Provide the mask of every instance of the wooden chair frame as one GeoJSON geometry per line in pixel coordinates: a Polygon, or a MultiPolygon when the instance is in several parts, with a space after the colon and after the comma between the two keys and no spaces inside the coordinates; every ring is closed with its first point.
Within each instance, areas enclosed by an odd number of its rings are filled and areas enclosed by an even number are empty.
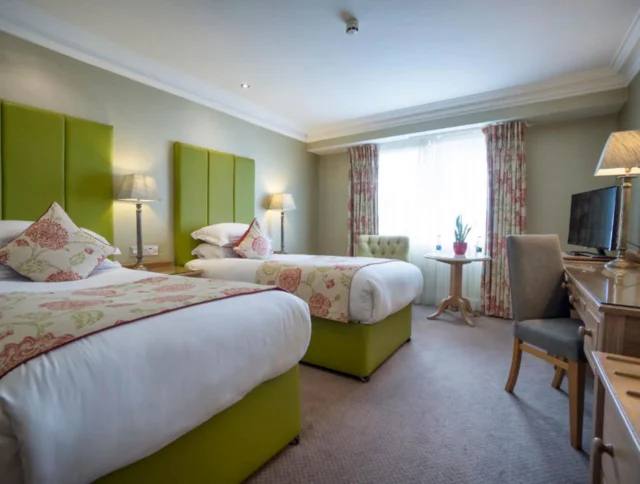
{"type": "Polygon", "coordinates": [[[576,450],[581,450],[582,446],[585,381],[585,361],[568,361],[546,353],[532,346],[525,344],[522,340],[514,339],[512,362],[508,379],[505,388],[506,392],[513,393],[518,378],[523,351],[549,362],[555,366],[555,372],[552,384],[553,388],[559,389],[566,371],[568,376],[569,386],[570,436],[571,444],[576,450]]]}

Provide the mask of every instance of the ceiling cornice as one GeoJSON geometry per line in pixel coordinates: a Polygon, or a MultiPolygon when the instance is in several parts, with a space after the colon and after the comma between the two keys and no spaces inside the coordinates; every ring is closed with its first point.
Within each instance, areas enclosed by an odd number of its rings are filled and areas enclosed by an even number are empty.
{"type": "Polygon", "coordinates": [[[510,88],[423,105],[360,118],[327,126],[312,128],[308,135],[308,143],[335,138],[429,121],[524,105],[626,87],[628,83],[626,77],[606,68],[560,77],[552,80],[510,88]]]}
{"type": "Polygon", "coordinates": [[[633,80],[640,70],[640,9],[636,14],[620,45],[611,62],[610,66],[616,72],[624,75],[629,83],[633,80]]]}
{"type": "Polygon", "coordinates": [[[611,62],[610,67],[568,75],[546,81],[438,102],[354,119],[342,122],[308,128],[232,93],[215,87],[183,72],[168,68],[160,63],[67,23],[19,0],[0,0],[0,30],[98,67],[217,110],[248,122],[299,140],[309,143],[446,118],[558,99],[626,87],[640,70],[640,9],[634,18],[611,62]]]}
{"type": "Polygon", "coordinates": [[[135,53],[103,38],[89,33],[41,11],[19,0],[0,0],[0,30],[89,64],[123,76],[222,112],[232,116],[301,141],[306,141],[306,127],[229,92],[215,87],[183,72],[169,68],[147,57],[135,53]]]}

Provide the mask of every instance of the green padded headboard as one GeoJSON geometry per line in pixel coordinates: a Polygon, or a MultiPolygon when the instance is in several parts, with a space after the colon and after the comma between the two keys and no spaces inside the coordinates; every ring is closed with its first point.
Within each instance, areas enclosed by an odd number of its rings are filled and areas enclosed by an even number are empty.
{"type": "Polygon", "coordinates": [[[189,236],[194,230],[211,224],[229,222],[250,223],[254,217],[255,203],[255,162],[251,159],[176,142],[174,146],[174,184],[173,188],[174,198],[174,243],[176,264],[181,265],[193,259],[191,252],[198,243],[189,236]]]}
{"type": "Polygon", "coordinates": [[[0,100],[0,213],[2,219],[35,220],[56,200],[67,212],[76,224],[94,231],[113,241],[113,195],[112,150],[113,127],[56,113],[0,100]]]}

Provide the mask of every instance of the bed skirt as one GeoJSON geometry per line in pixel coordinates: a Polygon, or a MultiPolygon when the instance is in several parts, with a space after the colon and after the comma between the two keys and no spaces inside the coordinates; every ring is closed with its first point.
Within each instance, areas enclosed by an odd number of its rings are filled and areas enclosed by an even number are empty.
{"type": "Polygon", "coordinates": [[[312,332],[310,345],[302,360],[303,362],[366,379],[403,344],[411,338],[412,304],[409,305],[379,322],[372,324],[343,323],[320,318],[312,317],[312,332]]]}
{"type": "Polygon", "coordinates": [[[102,484],[123,484],[147,482],[158,484],[184,484],[239,483],[243,481],[284,448],[299,435],[301,427],[300,404],[299,369],[297,365],[286,373],[258,386],[238,402],[152,455],[102,478],[95,482],[102,484]]]}

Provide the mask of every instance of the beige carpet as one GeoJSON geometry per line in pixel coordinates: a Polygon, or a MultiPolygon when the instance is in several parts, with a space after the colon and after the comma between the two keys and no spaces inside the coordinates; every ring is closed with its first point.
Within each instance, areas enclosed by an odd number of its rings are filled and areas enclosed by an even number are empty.
{"type": "MultiPolygon", "coordinates": [[[[503,391],[510,363],[512,330],[509,322],[491,318],[478,318],[476,328],[468,327],[451,315],[435,321],[425,320],[432,308],[415,306],[412,342],[405,345],[375,373],[368,384],[307,366],[301,367],[303,426],[300,445],[288,448],[250,479],[250,483],[492,483],[586,483],[588,471],[588,458],[585,452],[575,452],[569,444],[568,405],[566,378],[561,392],[552,389],[553,368],[541,360],[525,354],[514,397],[503,391]]],[[[591,435],[591,380],[588,380],[583,445],[587,450],[591,435]]]]}

